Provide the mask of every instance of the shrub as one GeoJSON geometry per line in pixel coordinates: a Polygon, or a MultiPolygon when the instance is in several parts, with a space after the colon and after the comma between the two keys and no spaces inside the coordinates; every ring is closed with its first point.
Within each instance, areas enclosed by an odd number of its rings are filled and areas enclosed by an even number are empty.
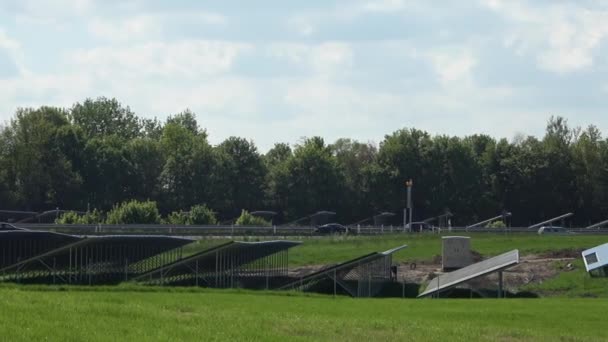
{"type": "Polygon", "coordinates": [[[83,214],[79,214],[75,212],[67,212],[63,213],[60,217],[55,220],[55,223],[60,224],[98,224],[103,222],[102,213],[95,209],[91,212],[87,212],[83,214]]]}
{"type": "Polygon", "coordinates": [[[191,207],[189,215],[189,224],[200,225],[214,225],[218,223],[215,212],[214,212],[209,208],[205,205],[196,205],[191,207]]]}
{"type": "Polygon", "coordinates": [[[170,213],[164,221],[163,219],[163,223],[177,225],[185,225],[189,224],[189,214],[190,213],[181,211],[177,212],[175,211],[171,213],[170,213]]]}
{"type": "Polygon", "coordinates": [[[496,221],[491,223],[486,227],[491,228],[506,228],[506,226],[504,222],[502,221],[496,221]]]}
{"type": "Polygon", "coordinates": [[[236,225],[241,226],[271,226],[270,222],[260,217],[255,216],[250,214],[247,210],[242,210],[242,212],[240,216],[236,221],[236,225]]]}
{"type": "Polygon", "coordinates": [[[217,220],[216,215],[212,210],[205,205],[196,205],[191,208],[189,212],[185,212],[181,211],[177,212],[173,212],[169,214],[164,222],[168,224],[183,225],[213,225],[217,224],[217,220]]]}
{"type": "Polygon", "coordinates": [[[157,202],[149,201],[142,202],[135,200],[128,201],[119,205],[115,205],[111,211],[107,215],[106,223],[111,224],[156,224],[160,223],[161,219],[156,203],[157,202]]]}

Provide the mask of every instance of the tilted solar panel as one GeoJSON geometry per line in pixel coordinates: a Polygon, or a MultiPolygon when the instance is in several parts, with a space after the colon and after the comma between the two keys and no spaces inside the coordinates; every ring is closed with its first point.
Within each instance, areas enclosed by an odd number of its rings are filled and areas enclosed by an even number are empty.
{"type": "Polygon", "coordinates": [[[433,279],[428,285],[425,291],[417,297],[424,297],[455,286],[472,279],[505,269],[519,263],[519,250],[513,250],[500,255],[474,264],[452,272],[441,275],[433,279]]]}

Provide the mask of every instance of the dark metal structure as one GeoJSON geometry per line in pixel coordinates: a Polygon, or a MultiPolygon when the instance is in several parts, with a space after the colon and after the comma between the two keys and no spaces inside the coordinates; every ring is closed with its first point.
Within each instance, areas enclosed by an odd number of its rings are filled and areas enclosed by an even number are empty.
{"type": "Polygon", "coordinates": [[[547,225],[552,226],[553,223],[558,221],[562,221],[562,226],[565,219],[570,217],[574,215],[573,213],[567,213],[562,215],[561,215],[542,222],[534,224],[528,227],[528,229],[534,229],[547,225]]]}
{"type": "Polygon", "coordinates": [[[281,240],[281,241],[248,242],[232,241],[195,254],[157,268],[139,276],[135,280],[146,284],[157,285],[200,286],[218,288],[272,289],[286,283],[288,272],[288,249],[297,246],[302,242],[281,240]]]}
{"type": "Polygon", "coordinates": [[[18,230],[12,230],[0,231],[0,270],[22,261],[27,260],[41,254],[81,240],[81,238],[75,236],[64,234],[49,232],[18,230]]]}
{"type": "Polygon", "coordinates": [[[374,252],[330,267],[311,274],[294,281],[281,287],[281,289],[314,292],[342,294],[347,294],[353,297],[371,297],[376,296],[391,279],[392,255],[396,252],[407,247],[406,244],[383,252],[374,252]]]}
{"type": "Polygon", "coordinates": [[[586,227],[585,229],[602,229],[608,226],[608,220],[604,220],[604,221],[599,222],[586,227]]]}
{"type": "Polygon", "coordinates": [[[389,224],[392,219],[396,216],[396,214],[391,212],[383,212],[379,214],[374,216],[373,217],[374,226],[381,226],[389,224]]]}
{"type": "MultiPolygon", "coordinates": [[[[102,236],[98,237],[75,238],[73,242],[30,257],[26,259],[0,269],[0,280],[27,283],[101,284],[114,284],[128,280],[138,275],[178,259],[183,255],[181,247],[193,241],[189,239],[160,236],[102,236]]],[[[64,236],[64,241],[70,240],[69,236],[64,236]]]]}
{"type": "Polygon", "coordinates": [[[489,224],[495,221],[502,220],[505,224],[506,225],[507,224],[506,219],[512,216],[512,212],[505,212],[500,215],[466,226],[467,230],[468,229],[479,227],[485,227],[485,225],[489,224]]]}

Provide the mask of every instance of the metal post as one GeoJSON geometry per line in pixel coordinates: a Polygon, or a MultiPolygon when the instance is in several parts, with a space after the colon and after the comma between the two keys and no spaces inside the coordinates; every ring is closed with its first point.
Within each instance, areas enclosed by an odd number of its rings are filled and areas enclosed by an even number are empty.
{"type": "Polygon", "coordinates": [[[199,279],[199,274],[198,259],[196,261],[196,273],[195,284],[196,286],[200,285],[198,284],[199,280],[198,277],[199,279]]]}
{"type": "Polygon", "coordinates": [[[72,249],[70,246],[69,251],[69,263],[68,280],[68,284],[72,283],[71,282],[71,278],[72,264],[72,249]]]}
{"type": "Polygon", "coordinates": [[[504,272],[500,271],[498,273],[498,298],[502,298],[504,297],[503,292],[503,273],[504,272]]]}
{"type": "Polygon", "coordinates": [[[265,260],[266,266],[265,272],[266,274],[266,290],[270,289],[269,288],[269,276],[268,271],[269,273],[268,266],[269,268],[268,259],[267,257],[263,260],[265,260]]]}
{"type": "Polygon", "coordinates": [[[336,269],[334,269],[334,278],[333,276],[334,280],[333,278],[334,282],[334,297],[335,297],[337,293],[336,276],[336,269]]]}
{"type": "Polygon", "coordinates": [[[89,286],[93,285],[92,284],[92,277],[90,267],[91,263],[90,256],[88,259],[87,270],[89,281],[89,286]]]}
{"type": "Polygon", "coordinates": [[[405,229],[407,213],[409,210],[409,225],[410,225],[408,230],[411,231],[412,227],[411,226],[413,220],[412,199],[412,192],[413,182],[411,178],[410,180],[406,181],[407,193],[406,209],[404,209],[404,231],[405,229]]]}

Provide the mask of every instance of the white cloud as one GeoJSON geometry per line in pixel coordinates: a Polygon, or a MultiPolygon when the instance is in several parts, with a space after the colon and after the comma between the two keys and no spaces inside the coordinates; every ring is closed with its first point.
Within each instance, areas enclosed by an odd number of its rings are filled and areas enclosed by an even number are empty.
{"type": "Polygon", "coordinates": [[[174,11],[170,12],[164,12],[161,14],[145,13],[117,18],[96,17],[92,19],[88,25],[88,30],[95,36],[102,39],[113,42],[122,42],[140,40],[153,40],[158,38],[167,27],[183,24],[185,22],[192,22],[198,25],[203,24],[216,26],[225,24],[227,20],[224,16],[214,12],[198,11],[187,12],[179,11],[174,11]]]}
{"type": "Polygon", "coordinates": [[[71,19],[84,17],[95,9],[95,0],[47,0],[43,1],[33,0],[5,0],[6,2],[2,4],[7,6],[15,11],[14,16],[16,22],[24,26],[39,25],[51,26],[55,28],[64,29],[67,21],[71,19]]]}
{"type": "Polygon", "coordinates": [[[176,76],[190,78],[196,78],[202,75],[210,75],[224,73],[230,71],[237,57],[251,48],[250,44],[219,41],[191,40],[167,43],[161,42],[144,43],[123,47],[103,47],[77,51],[71,58],[78,67],[93,70],[99,75],[106,77],[112,77],[117,73],[131,75],[135,77],[146,76],[176,76]]]}
{"type": "Polygon", "coordinates": [[[431,52],[427,54],[432,62],[433,67],[441,82],[445,84],[456,81],[464,81],[471,82],[471,72],[477,62],[476,58],[468,51],[457,52],[431,52]]]}
{"type": "Polygon", "coordinates": [[[305,16],[295,16],[288,19],[287,23],[287,27],[291,29],[296,31],[300,36],[308,37],[312,35],[316,32],[316,28],[313,20],[305,16]]]}
{"type": "Polygon", "coordinates": [[[77,100],[90,96],[92,85],[90,78],[86,75],[78,73],[66,73],[64,74],[54,74],[37,75],[31,74],[9,79],[0,79],[0,102],[12,105],[10,110],[14,110],[18,107],[35,107],[43,105],[65,107],[69,107],[77,100]]]}
{"type": "Polygon", "coordinates": [[[369,1],[365,3],[361,7],[362,12],[391,12],[399,10],[405,8],[406,2],[403,0],[375,0],[373,1],[369,1]]]}
{"type": "Polygon", "coordinates": [[[268,48],[270,55],[277,58],[285,59],[295,64],[308,67],[316,74],[322,74],[330,76],[352,67],[353,63],[353,52],[350,44],[342,42],[326,42],[318,44],[309,44],[279,43],[271,44],[268,48]]]}
{"type": "Polygon", "coordinates": [[[6,49],[10,51],[16,51],[20,50],[20,44],[15,40],[9,37],[4,30],[0,28],[0,48],[2,48],[6,49]]]}
{"type": "Polygon", "coordinates": [[[137,16],[131,17],[118,21],[110,21],[99,18],[92,19],[88,27],[90,32],[97,37],[111,41],[128,41],[157,36],[161,32],[161,28],[160,24],[156,18],[150,15],[139,15],[137,16]]]}
{"type": "Polygon", "coordinates": [[[9,54],[16,66],[20,74],[28,74],[29,72],[25,65],[23,61],[24,57],[21,44],[16,40],[9,37],[5,31],[0,27],[0,49],[4,49],[8,51],[9,54]]]}
{"type": "Polygon", "coordinates": [[[574,72],[587,69],[594,66],[594,53],[599,49],[602,42],[608,35],[608,11],[597,10],[593,11],[578,6],[574,3],[562,4],[557,3],[542,7],[533,2],[518,1],[484,0],[483,4],[510,20],[510,27],[505,38],[505,45],[515,50],[518,55],[533,55],[539,67],[545,70],[560,73],[574,72]]]}

